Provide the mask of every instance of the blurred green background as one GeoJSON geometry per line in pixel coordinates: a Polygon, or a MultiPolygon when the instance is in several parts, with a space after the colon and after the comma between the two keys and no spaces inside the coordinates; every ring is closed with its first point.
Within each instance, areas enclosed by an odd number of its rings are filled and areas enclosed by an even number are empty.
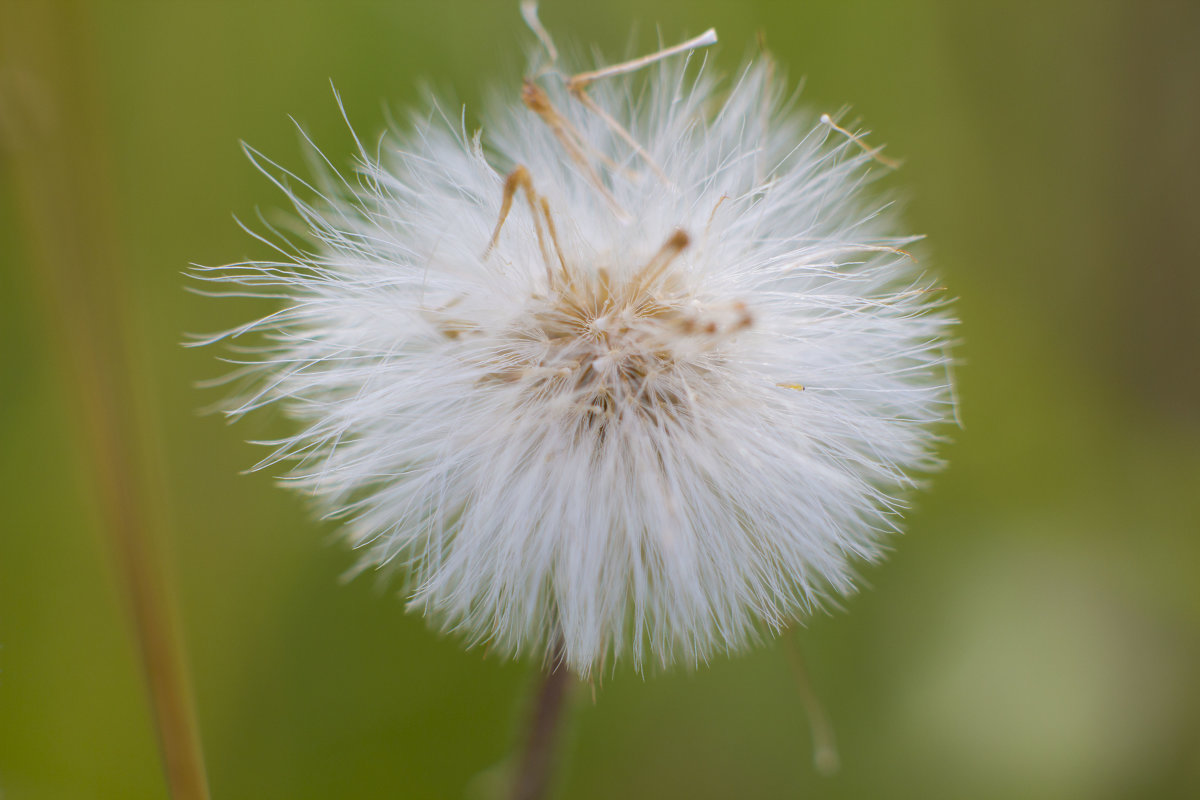
{"type": "MultiPolygon", "coordinates": [[[[928,234],[929,261],[960,300],[962,429],[945,451],[951,465],[922,496],[888,563],[866,571],[867,590],[801,633],[813,684],[835,724],[844,768],[832,778],[815,773],[807,721],[783,647],[771,644],[698,670],[640,677],[625,668],[605,681],[594,706],[581,687],[558,786],[561,798],[1179,798],[1200,796],[1200,162],[1200,4],[1192,2],[881,0],[620,0],[586,3],[546,0],[541,18],[557,36],[622,55],[637,22],[636,51],[714,26],[723,40],[711,57],[733,71],[761,29],[791,79],[806,78],[803,102],[825,111],[848,104],[905,165],[889,183],[907,195],[910,228],[928,234]]],[[[140,518],[159,540],[179,612],[214,798],[483,797],[521,727],[535,665],[488,659],[432,632],[372,579],[338,580],[354,559],[267,474],[239,475],[262,454],[244,441],[281,430],[269,413],[229,427],[196,411],[221,396],[193,385],[223,373],[214,351],[181,348],[185,332],[210,332],[249,318],[257,306],[185,294],[185,267],[270,255],[232,222],[285,204],[240,152],[239,139],[303,172],[293,114],[338,165],[348,165],[353,147],[328,85],[332,78],[365,139],[419,100],[422,81],[474,109],[493,87],[515,93],[527,37],[515,2],[53,2],[6,0],[0,6],[0,774],[3,799],[167,797],[137,651],[104,520],[140,518]]]]}

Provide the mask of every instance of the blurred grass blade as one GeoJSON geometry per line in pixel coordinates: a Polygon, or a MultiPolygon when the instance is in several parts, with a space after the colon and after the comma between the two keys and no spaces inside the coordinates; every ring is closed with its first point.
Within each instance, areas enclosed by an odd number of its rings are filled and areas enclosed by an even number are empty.
{"type": "Polygon", "coordinates": [[[32,3],[16,0],[0,3],[3,62],[0,66],[0,147],[15,184],[29,260],[17,267],[33,273],[40,289],[45,332],[62,357],[59,365],[76,404],[75,422],[99,516],[98,525],[109,543],[120,585],[127,601],[141,657],[171,795],[176,800],[203,800],[209,793],[174,613],[154,535],[162,526],[152,483],[158,472],[148,454],[149,409],[142,400],[136,358],[131,350],[133,320],[118,247],[103,112],[86,4],[68,0],[32,3]]]}

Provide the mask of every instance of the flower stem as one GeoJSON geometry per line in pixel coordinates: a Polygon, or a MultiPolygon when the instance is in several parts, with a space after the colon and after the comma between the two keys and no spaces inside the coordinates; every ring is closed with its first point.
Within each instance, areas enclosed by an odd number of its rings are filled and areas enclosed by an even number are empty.
{"type": "Polygon", "coordinates": [[[512,800],[542,800],[546,797],[552,779],[567,691],[571,680],[570,670],[563,661],[563,641],[559,635],[553,648],[535,697],[525,747],[513,786],[512,800]]]}

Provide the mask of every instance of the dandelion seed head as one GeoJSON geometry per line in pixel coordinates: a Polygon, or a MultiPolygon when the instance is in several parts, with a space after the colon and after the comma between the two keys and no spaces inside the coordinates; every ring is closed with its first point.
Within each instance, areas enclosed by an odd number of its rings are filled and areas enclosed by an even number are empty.
{"type": "Polygon", "coordinates": [[[553,57],[520,86],[503,90],[479,135],[434,106],[372,152],[363,147],[350,178],[324,166],[310,187],[258,156],[255,162],[287,192],[311,245],[280,244],[280,260],[198,270],[198,278],[283,299],[280,310],[233,333],[260,336],[245,375],[249,388],[231,414],[278,402],[299,425],[263,463],[290,462],[289,485],[310,495],[361,553],[360,567],[395,570],[411,607],[470,644],[509,654],[545,655],[559,638],[567,665],[584,677],[603,663],[696,663],[789,625],[829,599],[852,591],[855,565],[879,557],[882,537],[898,528],[905,497],[938,464],[937,430],[952,408],[946,350],[951,319],[937,285],[903,249],[916,238],[897,232],[896,214],[868,185],[884,168],[862,135],[785,101],[783,81],[761,60],[723,82],[698,58],[676,53],[630,69],[568,75],[543,29],[534,28],[553,57]]]}

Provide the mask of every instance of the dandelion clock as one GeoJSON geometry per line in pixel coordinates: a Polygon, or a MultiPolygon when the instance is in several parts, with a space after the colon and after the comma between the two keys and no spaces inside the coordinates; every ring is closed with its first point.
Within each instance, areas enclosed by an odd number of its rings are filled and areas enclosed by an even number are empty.
{"type": "Polygon", "coordinates": [[[855,568],[880,556],[880,541],[898,528],[906,494],[936,466],[937,429],[952,411],[944,292],[905,249],[912,241],[868,184],[891,166],[871,142],[836,118],[797,108],[765,57],[721,78],[697,52],[717,39],[712,32],[627,63],[568,65],[528,4],[522,10],[540,44],[523,84],[501,86],[480,131],[466,129],[457,110],[427,109],[376,147],[361,146],[353,173],[327,172],[304,184],[254,153],[255,162],[282,187],[308,235],[304,245],[279,237],[280,258],[197,270],[202,280],[277,299],[276,312],[220,337],[252,341],[251,360],[238,375],[250,388],[229,411],[232,416],[276,404],[296,423],[263,464],[289,464],[287,484],[314,499],[361,555],[360,568],[392,572],[409,605],[435,627],[491,652],[545,659],[585,679],[611,664],[693,665],[781,630],[825,601],[851,591],[855,568]]]}

